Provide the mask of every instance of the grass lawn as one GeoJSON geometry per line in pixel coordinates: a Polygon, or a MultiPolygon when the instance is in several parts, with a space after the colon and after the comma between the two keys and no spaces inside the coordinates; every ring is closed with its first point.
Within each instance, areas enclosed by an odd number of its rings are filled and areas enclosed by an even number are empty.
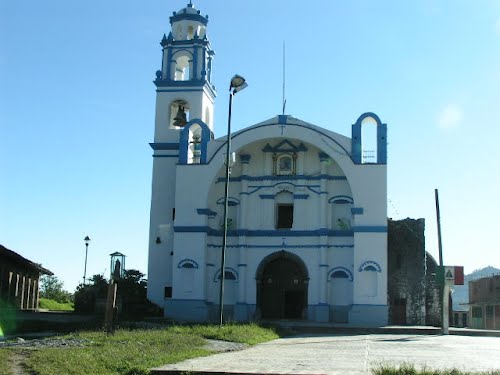
{"type": "Polygon", "coordinates": [[[13,374],[12,373],[8,365],[8,361],[9,351],[6,349],[0,349],[0,374],[9,375],[13,374]]]}
{"type": "Polygon", "coordinates": [[[400,366],[386,365],[382,365],[377,368],[372,370],[373,375],[473,375],[500,375],[500,371],[495,371],[474,373],[461,371],[456,369],[446,370],[435,370],[425,369],[419,370],[412,364],[405,363],[400,366]]]}
{"type": "MultiPolygon", "coordinates": [[[[108,336],[102,332],[81,332],[62,337],[80,339],[86,342],[85,347],[51,348],[32,349],[26,361],[27,365],[36,373],[40,375],[56,375],[63,374],[86,375],[90,374],[109,375],[113,374],[140,375],[148,374],[148,369],[170,363],[174,363],[190,358],[207,355],[211,352],[203,348],[205,338],[209,338],[251,344],[263,342],[279,337],[274,331],[253,324],[241,325],[233,325],[229,324],[221,328],[207,325],[166,327],[161,329],[137,330],[119,330],[113,335],[108,336]]],[[[0,349],[0,373],[3,374],[1,364],[6,362],[7,349],[0,349]]]]}
{"type": "Polygon", "coordinates": [[[74,311],[74,307],[73,304],[69,303],[60,303],[56,301],[50,299],[40,298],[39,303],[39,308],[54,311],[74,311]]]}

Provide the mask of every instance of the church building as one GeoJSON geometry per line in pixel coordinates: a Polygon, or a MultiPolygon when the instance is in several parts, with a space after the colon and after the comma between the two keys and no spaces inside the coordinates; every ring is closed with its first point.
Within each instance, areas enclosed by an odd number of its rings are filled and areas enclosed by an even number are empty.
{"type": "Polygon", "coordinates": [[[353,118],[352,133],[349,137],[287,115],[279,115],[231,134],[232,163],[229,183],[225,269],[220,269],[223,244],[226,170],[225,164],[227,135],[214,137],[214,103],[216,92],[212,82],[213,50],[207,36],[208,16],[203,16],[191,3],[170,17],[171,32],[161,40],[163,55],[161,67],[156,74],[156,115],[153,148],[153,166],[149,248],[148,298],[163,309],[165,317],[185,321],[209,321],[218,319],[220,282],[224,278],[224,314],[226,319],[240,321],[278,319],[299,319],[318,322],[346,323],[350,325],[386,325],[388,320],[387,275],[387,126],[372,112],[353,118]],[[374,128],[371,153],[366,152],[364,127],[374,128]]]}

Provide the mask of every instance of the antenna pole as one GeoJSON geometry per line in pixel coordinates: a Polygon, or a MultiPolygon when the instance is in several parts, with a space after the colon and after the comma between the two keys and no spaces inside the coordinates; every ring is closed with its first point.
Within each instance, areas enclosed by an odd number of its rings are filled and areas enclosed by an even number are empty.
{"type": "Polygon", "coordinates": [[[285,93],[285,67],[286,69],[285,60],[285,41],[283,41],[283,77],[282,96],[282,115],[285,115],[285,108],[286,104],[285,93]]]}

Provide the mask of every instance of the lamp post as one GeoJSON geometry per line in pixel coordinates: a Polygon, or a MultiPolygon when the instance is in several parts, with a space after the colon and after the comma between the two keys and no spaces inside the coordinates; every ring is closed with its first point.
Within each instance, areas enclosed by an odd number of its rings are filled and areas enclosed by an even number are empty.
{"type": "Polygon", "coordinates": [[[86,280],[86,273],[87,263],[88,247],[90,240],[89,236],[86,236],[84,239],[85,244],[86,248],[85,257],[85,263],[84,270],[83,283],[85,286],[86,280]]]}
{"type": "Polygon", "coordinates": [[[231,138],[231,125],[232,103],[234,95],[248,86],[245,80],[242,76],[236,75],[231,80],[229,90],[229,101],[228,124],[226,150],[225,173],[224,210],[223,218],[224,222],[223,227],[223,238],[221,254],[221,274],[219,302],[219,308],[220,326],[223,326],[223,311],[224,291],[225,269],[225,257],[227,241],[228,219],[227,221],[229,188],[230,166],[231,138]]]}

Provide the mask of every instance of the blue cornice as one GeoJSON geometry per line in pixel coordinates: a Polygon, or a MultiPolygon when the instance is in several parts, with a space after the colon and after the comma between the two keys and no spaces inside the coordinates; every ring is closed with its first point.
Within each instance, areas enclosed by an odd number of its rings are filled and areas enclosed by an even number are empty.
{"type": "Polygon", "coordinates": [[[268,142],[262,151],[265,152],[298,152],[303,151],[303,152],[307,151],[307,150],[306,146],[302,143],[301,142],[298,146],[294,145],[290,140],[285,139],[275,146],[271,146],[268,142]]]}
{"type": "Polygon", "coordinates": [[[149,143],[149,144],[153,150],[179,150],[179,143],[149,143]]]}
{"type": "Polygon", "coordinates": [[[210,84],[207,80],[203,79],[194,80],[178,81],[171,80],[167,79],[157,80],[153,81],[157,88],[156,92],[179,92],[200,91],[207,90],[212,99],[216,99],[215,98],[217,94],[214,86],[210,84]]]}
{"type": "MultiPolygon", "coordinates": [[[[254,248],[263,249],[310,249],[331,248],[354,248],[354,245],[328,245],[324,244],[308,245],[292,245],[286,244],[288,245],[226,245],[227,248],[241,248],[250,249],[254,248]]],[[[208,244],[207,243],[207,247],[214,248],[222,248],[222,245],[208,244]]]]}
{"type": "Polygon", "coordinates": [[[205,17],[201,16],[200,12],[199,10],[196,14],[188,13],[184,11],[185,12],[173,12],[173,16],[170,17],[170,22],[171,26],[174,22],[182,21],[183,20],[187,20],[199,22],[206,26],[208,23],[208,16],[205,17]]]}
{"type": "MultiPolygon", "coordinates": [[[[290,181],[304,180],[311,181],[319,181],[324,179],[329,180],[347,180],[346,176],[335,176],[323,174],[321,175],[312,176],[304,175],[297,175],[275,176],[270,175],[262,176],[257,176],[241,175],[237,177],[230,177],[230,182],[253,181],[281,181],[285,182],[290,181]]],[[[218,183],[225,182],[225,177],[221,177],[215,182],[218,183]]]]}
{"type": "Polygon", "coordinates": [[[201,209],[197,209],[197,213],[200,215],[205,215],[211,217],[215,217],[217,214],[218,213],[207,208],[203,208],[201,209]]]}
{"type": "MultiPolygon", "coordinates": [[[[311,237],[318,236],[341,237],[353,237],[355,233],[387,233],[387,226],[356,226],[349,230],[333,230],[325,228],[314,230],[291,230],[287,229],[273,230],[255,230],[241,229],[228,231],[228,236],[270,237],[311,237]]],[[[213,236],[222,236],[223,231],[214,229],[207,226],[174,226],[174,232],[179,233],[206,233],[213,236]]]]}

